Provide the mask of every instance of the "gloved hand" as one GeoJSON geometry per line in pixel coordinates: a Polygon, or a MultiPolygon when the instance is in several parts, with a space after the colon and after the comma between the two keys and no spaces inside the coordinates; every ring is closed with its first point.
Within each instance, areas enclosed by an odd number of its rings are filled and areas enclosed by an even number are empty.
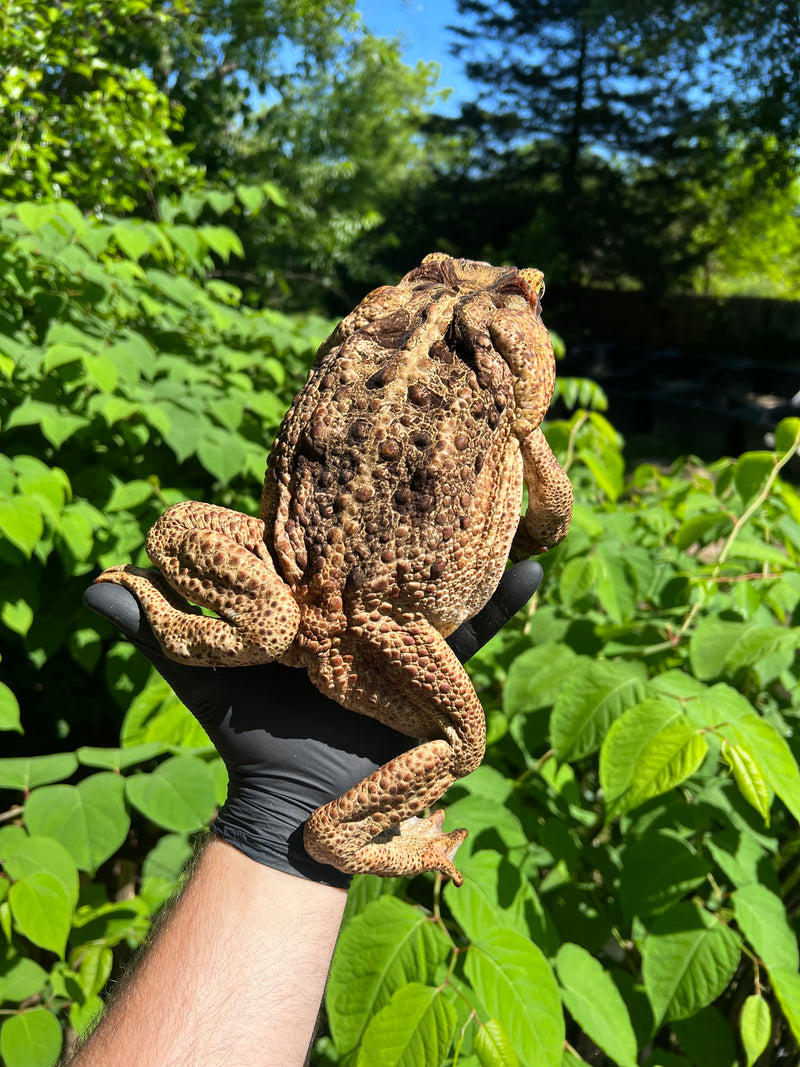
{"type": "MultiPolygon", "coordinates": [[[[211,827],[214,833],[259,863],[330,886],[347,887],[351,876],[309,858],[303,846],[303,823],[316,808],[331,801],[386,762],[416,744],[410,738],[328,700],[309,681],[305,671],[275,663],[250,667],[212,668],[180,665],[164,656],[134,596],[122,586],[103,582],[88,588],[83,603],[109,620],[145,655],[203,727],[225,763],[229,777],[228,798],[211,827]]],[[[494,596],[479,614],[461,626],[447,641],[464,663],[504,625],[532,596],[542,579],[540,564],[527,560],[506,571],[494,596]]]]}

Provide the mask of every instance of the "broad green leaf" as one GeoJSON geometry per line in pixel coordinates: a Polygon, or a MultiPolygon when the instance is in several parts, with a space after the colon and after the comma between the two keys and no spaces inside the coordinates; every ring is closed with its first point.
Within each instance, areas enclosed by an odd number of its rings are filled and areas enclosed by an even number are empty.
{"type": "Polygon", "coordinates": [[[69,940],[71,946],[81,949],[87,944],[102,944],[110,948],[124,940],[136,943],[144,937],[150,924],[151,917],[148,905],[139,895],[120,902],[109,902],[96,907],[85,905],[78,908],[73,919],[73,927],[69,940]]]}
{"type": "Polygon", "coordinates": [[[81,947],[77,952],[72,954],[73,966],[77,963],[77,971],[80,983],[85,995],[89,997],[99,993],[104,987],[109,977],[113,962],[113,953],[109,946],[89,944],[81,947]]]}
{"type": "Polygon", "coordinates": [[[585,669],[575,673],[562,689],[551,714],[550,726],[552,746],[559,761],[582,759],[599,749],[612,723],[627,709],[644,699],[646,675],[644,668],[638,663],[589,662],[585,669]]]}
{"type": "Polygon", "coordinates": [[[699,1064],[703,1067],[739,1067],[735,1037],[727,1018],[713,1005],[709,1005],[692,1017],[674,1022],[673,1028],[681,1047],[693,1064],[699,1064]]]}
{"type": "Polygon", "coordinates": [[[498,807],[486,803],[486,798],[471,794],[447,806],[446,829],[469,827],[469,835],[458,851],[458,861],[477,850],[487,848],[498,849],[510,856],[524,855],[529,849],[529,842],[519,818],[507,805],[498,807]]]}
{"type": "Polygon", "coordinates": [[[482,849],[464,857],[459,854],[459,866],[464,876],[464,884],[458,889],[450,882],[445,886],[444,894],[449,908],[469,939],[478,941],[487,929],[508,928],[530,938],[545,951],[555,936],[551,928],[551,921],[529,879],[521,874],[518,866],[506,855],[491,849],[482,849]]]}
{"type": "Polygon", "coordinates": [[[556,955],[555,964],[561,988],[562,1000],[573,1018],[587,1035],[620,1067],[636,1067],[637,1043],[625,1004],[610,975],[584,948],[572,943],[564,943],[556,955]]]}
{"type": "Polygon", "coordinates": [[[599,574],[599,565],[595,555],[582,555],[569,560],[563,567],[559,581],[559,593],[563,604],[567,608],[593,591],[599,574]]]}
{"type": "Polygon", "coordinates": [[[759,767],[748,751],[739,745],[733,745],[724,740],[721,751],[724,758],[730,767],[735,781],[744,798],[758,811],[768,827],[771,796],[766,781],[759,767]]]}
{"type": "Polygon", "coordinates": [[[611,620],[619,625],[630,619],[636,608],[636,591],[635,580],[623,561],[617,557],[618,546],[615,541],[612,548],[613,554],[603,555],[599,558],[600,568],[596,585],[596,594],[601,606],[611,620]]]}
{"type": "Polygon", "coordinates": [[[239,199],[249,214],[254,214],[258,212],[264,200],[264,194],[262,190],[256,186],[240,184],[236,188],[236,194],[239,199]]]}
{"type": "Polygon", "coordinates": [[[27,836],[14,852],[4,857],[4,866],[7,874],[14,881],[27,878],[34,874],[43,873],[51,875],[61,884],[74,907],[78,900],[79,882],[78,872],[74,859],[61,842],[53,837],[41,835],[27,836]]]}
{"type": "Polygon", "coordinates": [[[791,417],[783,419],[779,422],[775,430],[775,447],[777,453],[784,454],[796,450],[800,445],[800,418],[791,417]]]}
{"type": "Polygon", "coordinates": [[[46,756],[30,757],[19,757],[0,759],[0,788],[16,789],[26,791],[48,783],[62,780],[71,776],[79,764],[73,752],[46,756]]]}
{"type": "Polygon", "coordinates": [[[105,506],[105,511],[110,512],[133,509],[151,497],[155,491],[155,487],[151,482],[138,479],[134,479],[127,482],[116,484],[110,497],[105,506]]]}
{"type": "Polygon", "coordinates": [[[44,523],[41,509],[35,501],[20,496],[0,500],[0,533],[19,549],[29,558],[40,541],[44,530],[44,523]]]}
{"type": "Polygon", "coordinates": [[[706,841],[706,846],[714,859],[730,881],[733,886],[738,887],[760,882],[776,888],[778,884],[767,851],[749,834],[740,830],[730,829],[715,834],[706,841]]]}
{"type": "Polygon", "coordinates": [[[0,608],[0,620],[7,628],[24,637],[28,634],[34,619],[34,610],[32,605],[26,600],[21,597],[14,602],[6,601],[0,608]]]}
{"type": "Polygon", "coordinates": [[[168,834],[162,836],[146,857],[142,869],[142,877],[160,877],[173,881],[177,878],[192,855],[192,847],[186,836],[177,834],[168,834]]]}
{"type": "Polygon", "coordinates": [[[363,1037],[357,1062],[358,1067],[440,1067],[451,1045],[456,1021],[456,1012],[440,990],[413,982],[399,988],[391,998],[370,1020],[363,1037]]]}
{"type": "Polygon", "coordinates": [[[153,247],[157,237],[153,227],[139,220],[129,219],[118,221],[113,229],[114,236],[121,250],[132,259],[137,261],[153,247]]]}
{"type": "Polygon", "coordinates": [[[124,802],[124,782],[120,776],[112,773],[100,773],[86,778],[77,786],[61,785],[47,786],[32,792],[26,803],[24,817],[31,833],[53,836],[60,840],[73,857],[79,869],[94,872],[101,863],[115,852],[126,838],[130,821],[124,802]]]}
{"type": "Polygon", "coordinates": [[[499,1021],[508,1035],[519,1058],[525,1063],[534,1062],[539,1067],[560,1067],[565,1028],[557,985],[545,958],[539,949],[524,937],[509,930],[490,931],[478,942],[472,944],[467,953],[465,972],[472,986],[491,1015],[499,1021]]]}
{"type": "Polygon", "coordinates": [[[567,644],[548,643],[527,650],[516,657],[510,665],[503,691],[503,710],[508,716],[538,710],[552,705],[568,679],[572,677],[582,661],[567,644]]]}
{"type": "Polygon", "coordinates": [[[724,620],[715,614],[700,620],[696,626],[689,643],[689,657],[692,670],[697,678],[704,681],[719,677],[725,670],[729,657],[739,641],[752,632],[762,629],[760,625],[753,621],[745,622],[733,622],[724,620]]]}
{"type": "Polygon", "coordinates": [[[66,888],[54,876],[44,873],[36,873],[14,883],[9,890],[9,902],[15,922],[22,934],[35,944],[52,952],[63,958],[73,914],[73,904],[66,888]]]}
{"type": "Polygon", "coordinates": [[[702,736],[680,713],[676,713],[671,705],[657,698],[649,698],[623,714],[611,727],[602,748],[600,758],[600,779],[603,790],[608,820],[673,788],[694,773],[706,754],[707,744],[702,736]]]}
{"type": "Polygon", "coordinates": [[[662,1021],[688,1018],[715,1000],[727,986],[736,970],[740,955],[740,942],[735,933],[703,909],[690,902],[681,902],[657,919],[646,936],[642,952],[642,976],[657,1024],[662,1021]]]}
{"type": "Polygon", "coordinates": [[[769,722],[751,710],[719,730],[722,735],[740,747],[755,764],[769,785],[780,798],[796,819],[800,819],[800,770],[786,741],[769,722]]]}
{"type": "Polygon", "coordinates": [[[16,697],[11,689],[4,683],[0,682],[0,731],[13,730],[17,732],[23,732],[20,721],[20,708],[16,697]]]}
{"type": "Polygon", "coordinates": [[[6,1067],[53,1067],[60,1055],[62,1044],[62,1030],[56,1018],[47,1008],[37,1007],[10,1017],[5,1021],[0,1032],[0,1050],[6,1067]]]}
{"type": "Polygon", "coordinates": [[[393,897],[383,896],[369,904],[347,924],[339,939],[331,970],[326,996],[326,1005],[331,1031],[338,1049],[348,1052],[358,1045],[369,1021],[388,1003],[395,992],[410,982],[424,982],[432,980],[437,966],[448,951],[449,942],[425,913],[393,897]]]}
{"type": "Polygon", "coordinates": [[[745,1067],[752,1067],[766,1047],[771,1033],[771,1018],[769,1006],[765,998],[757,994],[748,996],[742,1007],[740,1015],[740,1035],[747,1059],[745,1067]]]}
{"type": "Polygon", "coordinates": [[[16,957],[0,963],[0,1002],[14,1002],[18,1003],[25,1000],[44,989],[48,979],[47,972],[37,963],[26,957],[16,957]]]}
{"type": "Polygon", "coordinates": [[[627,846],[622,856],[622,867],[619,899],[626,916],[631,919],[637,915],[643,918],[661,912],[684,897],[705,880],[711,868],[708,862],[693,851],[689,844],[664,830],[658,830],[644,835],[627,846]]]}
{"type": "Polygon", "coordinates": [[[795,935],[780,898],[762,884],[752,884],[738,889],[731,898],[737,923],[744,936],[771,972],[773,968],[785,968],[796,971],[800,970],[800,955],[795,935]]]}
{"type": "Polygon", "coordinates": [[[748,452],[741,455],[735,464],[733,470],[735,486],[746,505],[763,489],[767,479],[774,469],[776,460],[771,452],[748,452]]]}
{"type": "Polygon", "coordinates": [[[770,979],[784,1015],[788,1023],[796,1041],[800,1043],[800,975],[795,971],[783,968],[777,967],[770,970],[770,979]]]}
{"type": "Polygon", "coordinates": [[[190,832],[200,829],[212,818],[216,805],[216,794],[213,777],[208,767],[202,760],[189,756],[178,755],[167,760],[150,773],[138,773],[127,779],[127,795],[130,803],[155,824],[168,830],[190,832]]]}
{"type": "Polygon", "coordinates": [[[497,1019],[491,1018],[478,1028],[474,1035],[473,1046],[481,1067],[519,1067],[519,1062],[507,1034],[497,1019]]]}
{"type": "Polygon", "coordinates": [[[244,469],[252,446],[238,435],[213,426],[210,431],[196,442],[197,456],[207,471],[223,484],[227,484],[244,469]]]}
{"type": "Polygon", "coordinates": [[[169,750],[164,742],[157,741],[123,748],[97,748],[89,746],[83,746],[76,751],[76,755],[81,764],[116,771],[125,770],[139,763],[147,762],[169,750]]]}
{"type": "Polygon", "coordinates": [[[16,205],[16,215],[20,222],[31,231],[37,233],[56,215],[57,205],[52,202],[37,203],[29,202],[24,202],[16,205]]]}

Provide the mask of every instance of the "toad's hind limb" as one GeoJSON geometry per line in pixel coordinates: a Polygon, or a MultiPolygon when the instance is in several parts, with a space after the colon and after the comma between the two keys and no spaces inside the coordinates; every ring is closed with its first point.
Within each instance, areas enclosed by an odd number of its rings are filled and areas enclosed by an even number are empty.
{"type": "Polygon", "coordinates": [[[419,818],[455,781],[474,770],[482,759],[485,743],[485,721],[482,708],[466,672],[438,632],[421,617],[399,623],[387,616],[376,622],[365,621],[332,657],[309,664],[310,677],[326,695],[407,735],[422,738],[423,743],[396,757],[332,802],[314,812],[305,826],[305,846],[313,857],[350,873],[366,872],[387,876],[411,875],[428,870],[439,870],[460,886],[463,878],[453,862],[455,851],[468,834],[463,829],[442,833],[442,812],[419,818]]]}
{"type": "Polygon", "coordinates": [[[134,567],[114,567],[102,573],[96,581],[123,585],[137,596],[153,632],[168,657],[187,664],[206,666],[243,666],[273,661],[289,648],[299,627],[300,611],[289,588],[276,571],[264,541],[264,522],[226,508],[188,501],[169,508],[149,531],[146,548],[159,573],[134,567]],[[193,613],[186,600],[217,612],[219,619],[193,613]]]}

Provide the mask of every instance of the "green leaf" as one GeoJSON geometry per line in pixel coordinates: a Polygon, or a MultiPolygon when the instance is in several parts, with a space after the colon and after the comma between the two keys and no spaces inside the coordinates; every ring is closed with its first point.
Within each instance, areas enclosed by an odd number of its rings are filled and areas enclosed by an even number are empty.
{"type": "Polygon", "coordinates": [[[796,937],[786,914],[782,901],[764,885],[752,884],[738,889],[731,898],[737,923],[744,936],[771,972],[773,968],[785,968],[796,971],[800,970],[800,957],[796,937]]]}
{"type": "Polygon", "coordinates": [[[22,934],[35,944],[52,952],[63,958],[73,914],[73,904],[67,891],[58,879],[47,873],[36,873],[14,883],[9,890],[9,902],[15,922],[22,934]]]}
{"type": "Polygon", "coordinates": [[[29,558],[41,540],[44,528],[44,523],[41,509],[35,501],[18,496],[0,500],[0,532],[29,558]]]}
{"type": "Polygon", "coordinates": [[[565,1028],[558,989],[551,971],[541,951],[523,936],[508,930],[491,931],[478,942],[472,944],[467,953],[465,972],[470,982],[491,1016],[497,1018],[507,1033],[518,1056],[524,1063],[533,1062],[539,1067],[560,1067],[565,1028]]]}
{"type": "Polygon", "coordinates": [[[27,878],[34,874],[43,873],[53,876],[63,887],[73,906],[78,902],[79,880],[77,867],[72,857],[65,847],[55,838],[42,835],[27,836],[14,851],[4,856],[4,865],[7,873],[13,881],[27,878]]]}
{"type": "Polygon", "coordinates": [[[552,923],[529,879],[520,873],[519,866],[506,855],[492,849],[481,849],[465,857],[459,854],[459,866],[464,876],[464,884],[458,889],[450,881],[444,888],[445,899],[454,917],[470,940],[478,940],[487,929],[508,928],[530,938],[545,950],[553,938],[552,923]]]}
{"type": "Polygon", "coordinates": [[[768,452],[750,452],[742,454],[734,465],[733,472],[735,486],[746,505],[763,489],[767,479],[774,469],[776,460],[773,454],[768,452]]]}
{"type": "Polygon", "coordinates": [[[124,940],[135,943],[142,939],[150,926],[150,913],[147,904],[139,895],[121,902],[106,903],[95,908],[88,906],[79,907],[73,919],[73,929],[70,936],[70,944],[81,948],[87,944],[102,944],[110,948],[124,940]]]}
{"type": "Polygon", "coordinates": [[[733,1032],[727,1018],[713,1005],[709,1005],[691,1018],[677,1021],[673,1024],[673,1029],[682,1049],[689,1057],[693,1064],[699,1064],[703,1067],[739,1067],[736,1044],[733,1032]]]}
{"type": "Polygon", "coordinates": [[[174,882],[178,877],[192,855],[192,846],[184,835],[168,834],[160,838],[156,845],[149,851],[142,868],[142,878],[153,877],[160,877],[174,882]]]}
{"type": "Polygon", "coordinates": [[[551,743],[558,761],[583,759],[598,749],[612,724],[626,709],[640,702],[645,696],[646,672],[642,665],[635,663],[613,663],[603,661],[588,663],[585,669],[577,672],[567,681],[557,699],[550,719],[551,743]]]}
{"type": "Polygon", "coordinates": [[[497,1019],[491,1018],[478,1028],[473,1041],[473,1045],[481,1067],[519,1067],[519,1062],[507,1034],[497,1019]]]}
{"type": "Polygon", "coordinates": [[[245,468],[252,447],[239,435],[213,427],[196,442],[196,454],[207,471],[223,484],[227,484],[245,468]]]}
{"type": "Polygon", "coordinates": [[[6,1067],[53,1067],[60,1054],[62,1045],[62,1033],[60,1025],[53,1014],[45,1008],[40,1007],[9,1017],[0,1029],[0,1050],[6,1067]]]}
{"type": "Polygon", "coordinates": [[[656,1022],[688,1018],[715,1000],[727,986],[734,974],[740,957],[740,942],[735,933],[703,909],[690,902],[681,902],[658,918],[646,936],[642,951],[642,974],[648,998],[652,1006],[656,1022]]]}
{"type": "Polygon", "coordinates": [[[264,194],[262,190],[255,186],[245,185],[241,184],[236,187],[236,194],[248,213],[253,214],[258,213],[264,200],[264,194]]]}
{"type": "Polygon", "coordinates": [[[784,1015],[797,1042],[800,1043],[800,975],[795,971],[777,967],[770,970],[770,979],[784,1015]]]}
{"type": "Polygon", "coordinates": [[[113,228],[113,234],[120,248],[130,259],[137,261],[153,247],[157,240],[157,234],[152,226],[137,220],[131,219],[118,221],[113,228]]]}
{"type": "Polygon", "coordinates": [[[43,226],[50,222],[56,213],[57,205],[53,202],[36,203],[26,202],[16,205],[16,214],[18,219],[26,228],[35,233],[39,232],[43,226]]]}
{"type": "Polygon", "coordinates": [[[124,804],[124,782],[120,776],[112,773],[100,773],[84,779],[78,786],[61,785],[49,786],[33,791],[26,803],[24,817],[31,834],[43,834],[55,837],[62,842],[73,857],[79,869],[93,873],[101,863],[115,852],[126,838],[130,820],[124,804]]]}
{"type": "Polygon", "coordinates": [[[800,445],[800,418],[792,417],[783,419],[779,422],[775,430],[775,451],[782,455],[796,450],[800,445]]]}
{"type": "Polygon", "coordinates": [[[742,795],[759,813],[764,820],[766,825],[769,825],[769,813],[771,797],[766,781],[760,769],[747,750],[737,745],[732,745],[723,739],[722,754],[732,771],[734,779],[742,795]]]}
{"type": "Polygon", "coordinates": [[[110,975],[113,962],[113,952],[108,946],[90,944],[81,947],[71,958],[78,963],[78,974],[81,987],[86,997],[92,996],[100,992],[104,987],[110,975]]]}
{"type": "Polygon", "coordinates": [[[372,1017],[364,1034],[357,1061],[358,1067],[440,1067],[451,1045],[456,1021],[456,1011],[439,989],[412,982],[397,990],[386,1005],[372,1017]]]}
{"type": "Polygon", "coordinates": [[[20,709],[19,704],[12,690],[4,683],[0,682],[0,731],[13,730],[20,733],[23,732],[20,720],[20,709]]]}
{"type": "Polygon", "coordinates": [[[148,481],[133,479],[127,482],[115,484],[114,488],[104,510],[108,513],[118,511],[134,509],[144,502],[150,499],[155,494],[155,486],[148,481]]]}
{"type": "Polygon", "coordinates": [[[89,746],[83,746],[76,751],[76,755],[81,764],[116,771],[121,771],[129,768],[139,763],[147,762],[168,750],[168,746],[164,742],[156,741],[124,748],[97,748],[89,746]]]}
{"type": "Polygon", "coordinates": [[[533,711],[552,705],[566,682],[574,674],[580,659],[569,646],[564,644],[547,643],[528,650],[517,656],[510,665],[503,691],[503,710],[507,716],[533,711]]]}
{"type": "Polygon", "coordinates": [[[664,829],[659,829],[631,842],[622,855],[622,867],[619,899],[626,916],[631,919],[637,915],[642,918],[661,912],[684,897],[705,880],[710,870],[708,862],[696,854],[686,842],[664,829]]]}
{"type": "MultiPolygon", "coordinates": [[[[800,819],[800,770],[786,741],[769,722],[751,710],[719,730],[721,734],[745,751],[754,762],[769,785],[781,799],[796,819],[800,819]]],[[[713,692],[720,687],[714,687],[713,692]]]]}
{"type": "Polygon", "coordinates": [[[393,994],[410,982],[432,981],[437,966],[448,950],[449,942],[423,912],[393,897],[383,896],[370,903],[348,923],[340,936],[333,962],[326,995],[326,1004],[330,1028],[338,1049],[345,1054],[358,1045],[370,1019],[388,1004],[393,994]]]}
{"type": "Polygon", "coordinates": [[[562,991],[562,1000],[575,1021],[597,1046],[621,1067],[636,1067],[637,1042],[624,1001],[607,971],[583,948],[573,943],[564,943],[556,955],[555,964],[562,991]]]}
{"type": "Polygon", "coordinates": [[[627,712],[613,724],[603,745],[600,757],[600,779],[606,806],[606,817],[608,821],[654,797],[670,790],[690,776],[699,766],[707,751],[707,744],[701,733],[678,712],[659,698],[649,698],[627,712]]]}
{"type": "Polygon", "coordinates": [[[582,555],[569,560],[563,567],[559,581],[559,594],[565,607],[569,608],[573,604],[594,591],[599,572],[599,565],[595,555],[582,555]]]}
{"type": "Polygon", "coordinates": [[[691,668],[696,677],[702,680],[711,680],[726,672],[731,672],[756,663],[763,657],[779,652],[793,652],[800,643],[800,628],[784,628],[773,626],[765,626],[754,620],[746,622],[730,622],[713,615],[699,621],[690,641],[689,650],[691,668]]]}
{"type": "Polygon", "coordinates": [[[177,755],[161,764],[151,774],[139,773],[127,779],[127,795],[130,803],[155,824],[169,830],[189,832],[201,829],[212,818],[216,805],[216,796],[213,776],[206,764],[201,760],[190,756],[177,755]]]}
{"type": "Polygon", "coordinates": [[[26,791],[51,782],[62,780],[71,776],[77,768],[78,762],[73,752],[46,756],[30,757],[19,757],[0,759],[0,788],[16,789],[26,791]]]}
{"type": "Polygon", "coordinates": [[[742,1007],[740,1015],[740,1034],[746,1057],[746,1067],[752,1067],[755,1062],[766,1048],[771,1034],[771,1017],[768,1003],[762,995],[755,994],[747,997],[742,1007]]]}
{"type": "Polygon", "coordinates": [[[0,1002],[21,1002],[43,990],[48,980],[47,972],[37,963],[27,957],[16,957],[0,963],[0,1002]]]}

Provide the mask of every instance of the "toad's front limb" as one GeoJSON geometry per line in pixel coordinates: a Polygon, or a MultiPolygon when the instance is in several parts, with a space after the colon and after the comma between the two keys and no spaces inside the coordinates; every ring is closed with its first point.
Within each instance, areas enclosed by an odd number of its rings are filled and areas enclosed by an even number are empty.
{"type": "Polygon", "coordinates": [[[327,656],[309,663],[309,674],[320,690],[355,711],[366,714],[407,735],[424,739],[423,743],[393,759],[336,800],[317,810],[306,823],[305,846],[314,858],[348,872],[400,876],[438,869],[460,886],[463,878],[453,863],[454,853],[466,836],[466,830],[441,833],[441,811],[424,819],[418,818],[458,779],[473,771],[482,759],[485,743],[485,721],[482,708],[466,672],[440,634],[422,617],[406,617],[400,622],[384,615],[377,618],[365,614],[351,618],[351,627],[327,656]]]}

